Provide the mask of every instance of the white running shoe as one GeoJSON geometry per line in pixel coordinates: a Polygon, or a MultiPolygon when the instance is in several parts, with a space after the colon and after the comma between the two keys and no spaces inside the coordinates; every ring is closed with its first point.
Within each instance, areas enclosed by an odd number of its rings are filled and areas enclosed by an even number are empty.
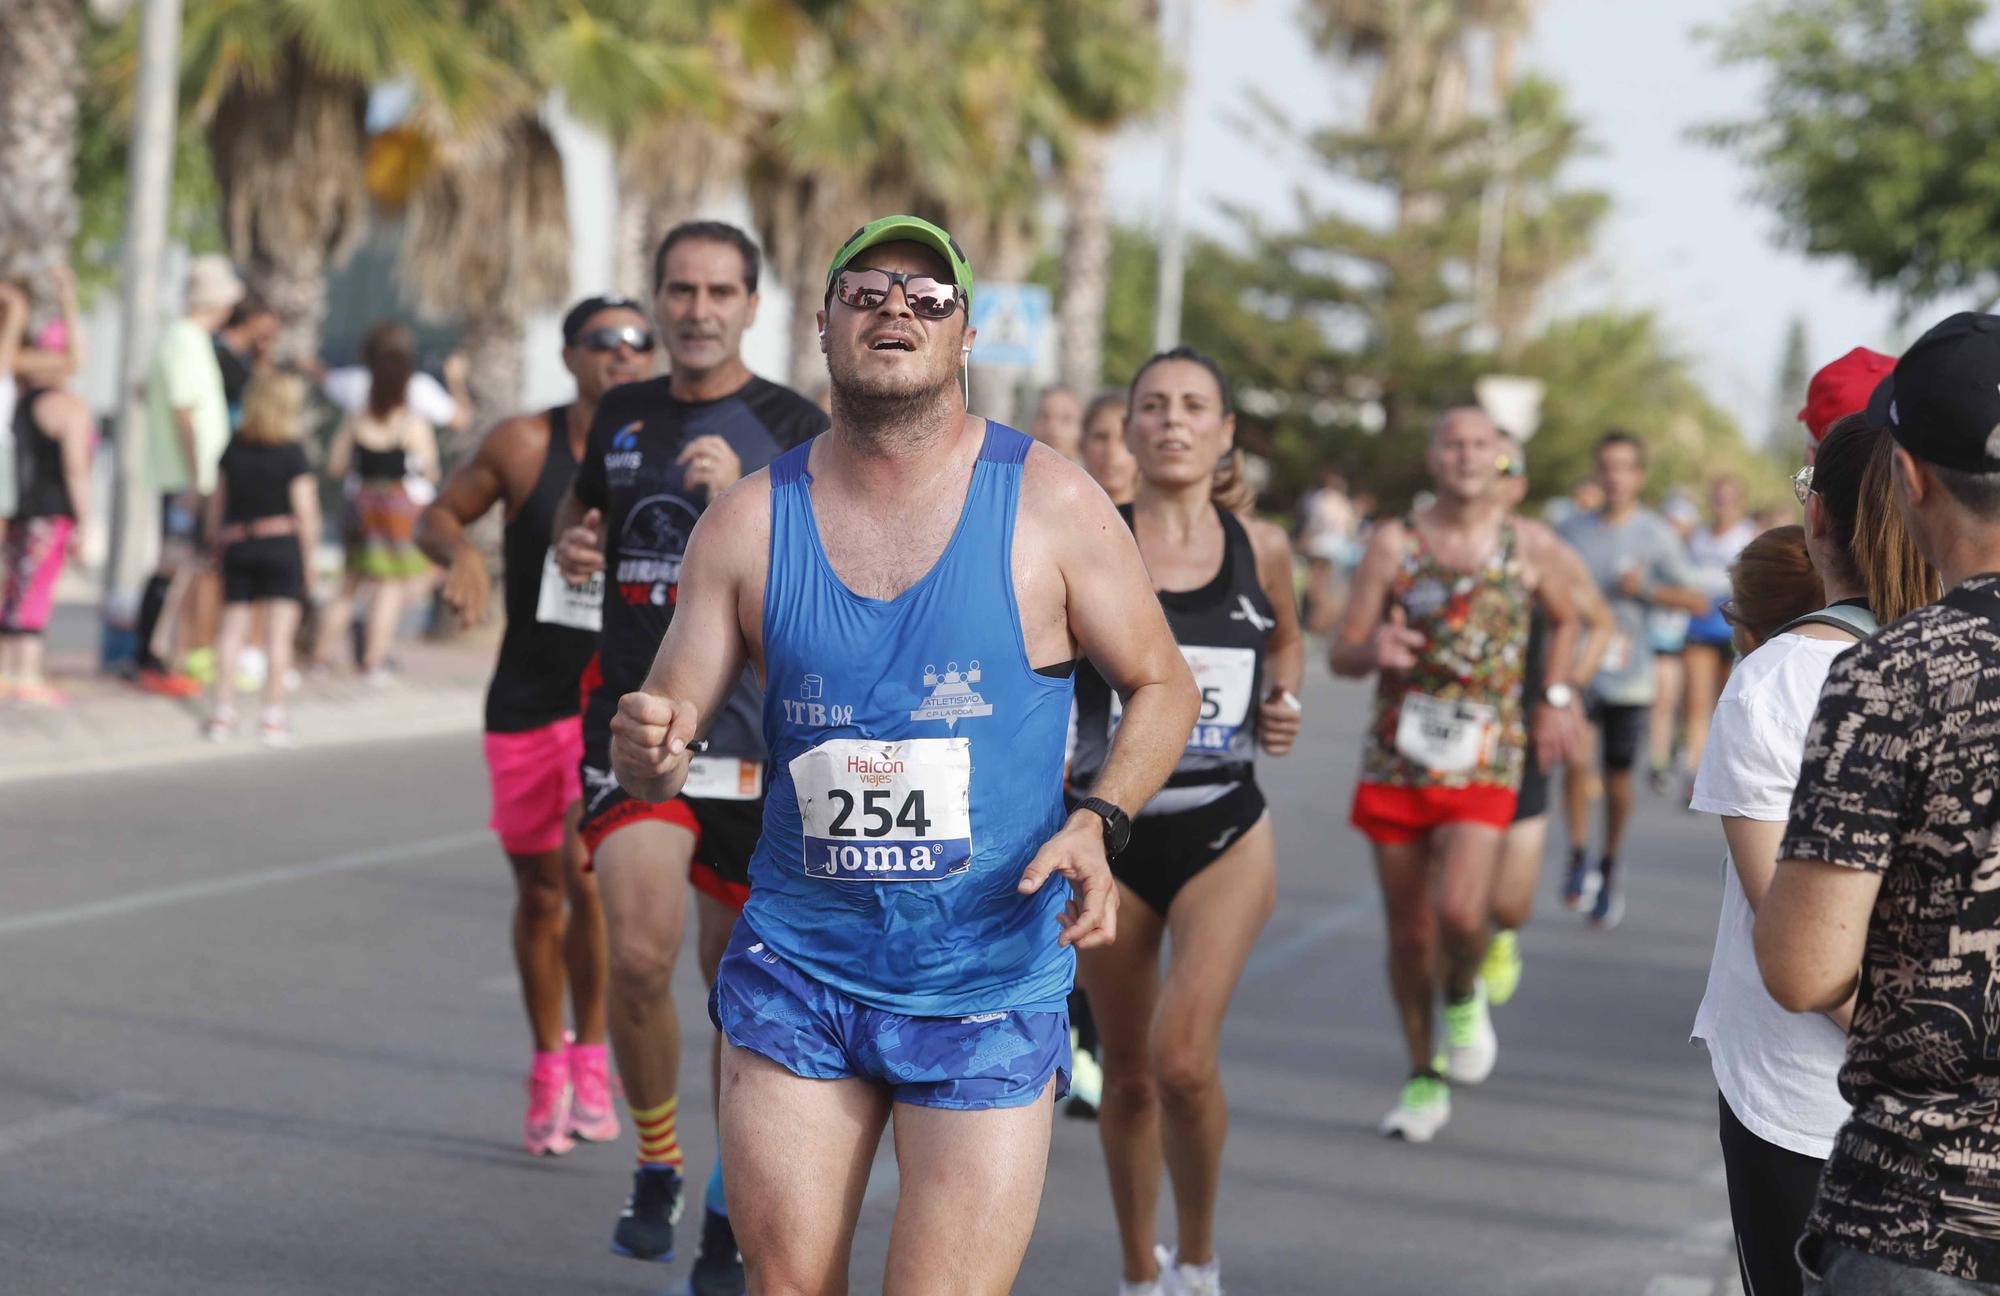
{"type": "Polygon", "coordinates": [[[1382,1135],[1415,1143],[1428,1143],[1450,1118],[1449,1087],[1443,1079],[1429,1075],[1417,1075],[1406,1082],[1397,1105],[1381,1123],[1382,1135]]]}
{"type": "Polygon", "coordinates": [[[1490,1076],[1497,1060],[1497,1037],[1492,1025],[1484,982],[1475,980],[1474,994],[1465,1001],[1445,1004],[1446,1045],[1443,1075],[1453,1084],[1478,1085],[1490,1076]]]}
{"type": "Polygon", "coordinates": [[[1172,1274],[1167,1288],[1171,1296],[1222,1296],[1223,1290],[1220,1279],[1219,1258],[1202,1265],[1176,1263],[1171,1270],[1163,1271],[1172,1274]]]}

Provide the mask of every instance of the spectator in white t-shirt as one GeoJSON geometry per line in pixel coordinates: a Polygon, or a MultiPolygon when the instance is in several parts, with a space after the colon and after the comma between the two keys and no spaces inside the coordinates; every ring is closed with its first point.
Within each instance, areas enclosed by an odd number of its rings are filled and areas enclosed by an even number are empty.
{"type": "Polygon", "coordinates": [[[1707,1045],[1720,1095],[1721,1139],[1744,1291],[1800,1294],[1803,1281],[1793,1253],[1816,1194],[1821,1168],[1849,1111],[1835,1083],[1846,1052],[1846,1017],[1784,1010],[1765,989],[1753,947],[1753,915],[1770,884],[1803,758],[1806,735],[1830,667],[1878,619],[1884,623],[1908,611],[1892,573],[1870,570],[1912,553],[1906,537],[1880,534],[1902,526],[1887,500],[1887,474],[1868,470],[1883,435],[1857,415],[1831,429],[1805,482],[1806,528],[1782,527],[1755,538],[1742,550],[1732,571],[1733,600],[1723,606],[1745,655],[1722,692],[1696,778],[1691,809],[1721,816],[1726,846],[1723,902],[1709,978],[1692,1034],[1707,1045]],[[1815,623],[1777,631],[1822,603],[1855,626],[1815,623]],[[1864,501],[1871,488],[1884,498],[1864,501]]]}

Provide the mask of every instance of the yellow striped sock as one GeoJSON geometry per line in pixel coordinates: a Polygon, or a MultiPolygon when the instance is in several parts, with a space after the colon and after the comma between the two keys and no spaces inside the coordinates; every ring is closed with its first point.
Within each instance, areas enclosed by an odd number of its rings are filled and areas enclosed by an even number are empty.
{"type": "Polygon", "coordinates": [[[676,1120],[678,1100],[674,1097],[655,1107],[644,1110],[627,1103],[638,1135],[638,1161],[641,1166],[662,1165],[679,1168],[685,1160],[677,1138],[676,1120]]]}

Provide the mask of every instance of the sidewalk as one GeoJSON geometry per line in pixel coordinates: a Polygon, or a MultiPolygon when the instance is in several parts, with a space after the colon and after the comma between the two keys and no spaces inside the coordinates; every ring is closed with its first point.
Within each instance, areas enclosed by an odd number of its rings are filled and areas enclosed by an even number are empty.
{"type": "MultiPolygon", "coordinates": [[[[58,710],[0,707],[0,785],[34,779],[102,773],[166,762],[213,760],[244,754],[280,761],[290,753],[262,749],[254,738],[255,697],[243,697],[250,732],[228,743],[207,742],[200,731],[208,707],[205,699],[175,700],[144,693],[128,683],[94,673],[95,608],[60,606],[61,633],[50,627],[51,681],[69,697],[69,707],[58,710]]],[[[400,667],[394,683],[373,686],[347,671],[307,680],[291,701],[296,732],[303,748],[369,741],[378,743],[445,733],[477,734],[482,722],[484,692],[501,633],[497,620],[444,644],[402,639],[391,654],[400,667]]]]}

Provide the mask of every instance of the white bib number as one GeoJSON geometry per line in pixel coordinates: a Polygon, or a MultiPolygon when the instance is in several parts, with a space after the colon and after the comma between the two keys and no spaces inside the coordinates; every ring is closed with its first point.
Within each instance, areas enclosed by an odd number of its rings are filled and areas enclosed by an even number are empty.
{"type": "Polygon", "coordinates": [[[1396,749],[1405,758],[1432,771],[1445,774],[1462,773],[1476,768],[1490,749],[1497,732],[1497,713],[1494,708],[1469,703],[1447,701],[1413,692],[1403,699],[1397,728],[1396,749]]]}
{"type": "MultiPolygon", "coordinates": [[[[1226,752],[1251,711],[1258,656],[1253,649],[1181,645],[1180,650],[1193,675],[1202,700],[1198,717],[1185,749],[1190,752],[1213,753],[1226,752]]],[[[1111,698],[1111,727],[1114,732],[1122,719],[1122,699],[1113,691],[1111,698]]]]}
{"type": "Polygon", "coordinates": [[[1633,659],[1633,636],[1622,628],[1614,632],[1603,654],[1599,668],[1600,672],[1607,674],[1618,674],[1629,668],[1633,659]]]}
{"type": "Polygon", "coordinates": [[[762,795],[764,767],[762,762],[723,757],[696,756],[691,759],[688,774],[681,793],[685,797],[706,800],[735,801],[753,801],[762,795]]]}
{"type": "Polygon", "coordinates": [[[601,570],[581,584],[572,584],[563,577],[554,551],[551,547],[545,554],[535,616],[538,622],[597,632],[601,631],[604,578],[601,570]]]}
{"type": "Polygon", "coordinates": [[[968,870],[973,850],[969,820],[970,742],[968,738],[918,738],[901,742],[832,739],[795,758],[789,764],[802,823],[804,872],[809,876],[848,882],[932,881],[968,870]]]}
{"type": "Polygon", "coordinates": [[[1244,648],[1182,646],[1181,651],[1192,671],[1201,699],[1200,711],[1186,748],[1190,751],[1216,753],[1226,751],[1251,712],[1257,660],[1255,650],[1244,648]]]}

